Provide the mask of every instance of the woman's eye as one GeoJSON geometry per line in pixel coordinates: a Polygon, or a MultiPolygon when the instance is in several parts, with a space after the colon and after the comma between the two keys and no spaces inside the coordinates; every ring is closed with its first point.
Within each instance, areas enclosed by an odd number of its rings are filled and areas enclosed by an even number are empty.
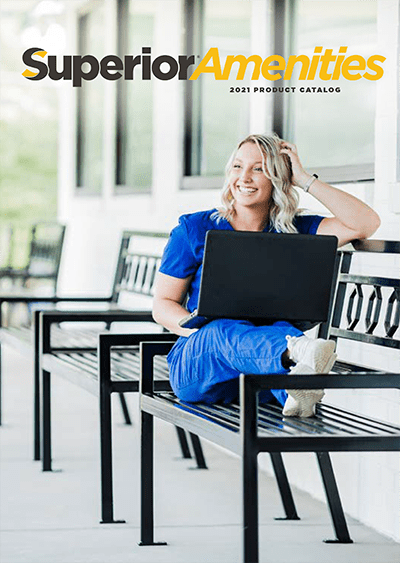
{"type": "Polygon", "coordinates": [[[261,167],[257,167],[253,168],[257,171],[263,172],[261,171],[263,171],[261,167]]]}
{"type": "Polygon", "coordinates": [[[234,163],[233,168],[240,168],[240,165],[239,164],[235,164],[234,163]]]}

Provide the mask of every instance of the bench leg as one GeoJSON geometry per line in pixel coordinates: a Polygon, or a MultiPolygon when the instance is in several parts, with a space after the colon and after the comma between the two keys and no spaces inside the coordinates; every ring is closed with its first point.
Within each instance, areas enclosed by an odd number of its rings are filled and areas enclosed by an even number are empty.
{"type": "Polygon", "coordinates": [[[177,426],[175,426],[180,446],[183,458],[185,459],[189,459],[192,457],[190,451],[185,431],[181,428],[177,426]]]}
{"type": "Polygon", "coordinates": [[[43,449],[42,454],[42,471],[52,471],[51,446],[51,373],[45,370],[42,370],[42,433],[43,431],[42,440],[42,445],[43,449]]]}
{"type": "Polygon", "coordinates": [[[258,552],[258,469],[257,454],[255,453],[244,455],[242,459],[243,501],[243,563],[258,563],[259,559],[258,552]]]}
{"type": "Polygon", "coordinates": [[[126,401],[125,397],[123,393],[118,393],[123,414],[126,426],[127,425],[132,425],[132,421],[131,420],[130,415],[126,401]]]}
{"type": "Polygon", "coordinates": [[[105,377],[100,363],[100,429],[101,463],[101,508],[102,518],[100,523],[110,524],[113,523],[125,523],[125,520],[114,520],[113,495],[112,439],[112,422],[111,399],[111,392],[109,383],[109,379],[105,377]]]}
{"type": "Polygon", "coordinates": [[[208,469],[205,459],[202,447],[200,440],[198,436],[190,432],[189,432],[197,464],[196,470],[197,469],[208,469]]]}
{"type": "Polygon", "coordinates": [[[2,424],[2,366],[1,349],[1,342],[0,344],[0,427],[2,424]]]}
{"type": "Polygon", "coordinates": [[[36,461],[40,460],[41,454],[40,449],[40,336],[39,315],[40,311],[35,311],[34,316],[34,460],[36,461]]]}
{"type": "Polygon", "coordinates": [[[251,385],[251,381],[242,375],[240,385],[240,422],[242,441],[242,492],[243,526],[243,563],[259,563],[259,541],[258,518],[258,460],[257,427],[258,403],[256,394],[251,385]]]}
{"type": "Polygon", "coordinates": [[[166,542],[154,542],[154,423],[153,416],[141,410],[141,463],[140,467],[141,471],[141,530],[140,528],[141,539],[139,543],[140,546],[159,545],[166,545],[166,542]]]}
{"type": "Polygon", "coordinates": [[[286,516],[283,518],[275,518],[275,520],[298,520],[300,519],[297,513],[293,497],[281,453],[279,452],[270,452],[270,456],[274,471],[282,502],[286,516]]]}
{"type": "Polygon", "coordinates": [[[326,543],[353,543],[353,541],[350,537],[338,490],[330,457],[328,452],[316,452],[318,462],[322,478],[328,504],[335,532],[336,536],[336,540],[325,540],[326,543]]]}

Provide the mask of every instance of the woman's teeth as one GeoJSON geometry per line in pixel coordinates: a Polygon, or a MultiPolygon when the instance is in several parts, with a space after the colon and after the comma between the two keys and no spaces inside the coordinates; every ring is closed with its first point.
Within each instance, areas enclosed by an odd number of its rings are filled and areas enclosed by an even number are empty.
{"type": "Polygon", "coordinates": [[[240,186],[239,185],[238,189],[240,193],[248,194],[253,193],[256,191],[258,191],[254,188],[251,188],[240,186]]]}

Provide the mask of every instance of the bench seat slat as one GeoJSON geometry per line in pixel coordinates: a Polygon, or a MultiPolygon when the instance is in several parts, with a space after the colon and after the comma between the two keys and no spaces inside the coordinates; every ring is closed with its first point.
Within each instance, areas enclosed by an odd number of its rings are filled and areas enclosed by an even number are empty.
{"type": "Polygon", "coordinates": [[[380,370],[373,369],[370,367],[362,365],[344,361],[339,359],[335,363],[332,369],[332,372],[337,373],[365,372],[377,372],[380,370]]]}
{"type": "MultiPolygon", "coordinates": [[[[383,432],[398,433],[400,428],[394,429],[390,424],[351,413],[328,404],[321,403],[318,408],[318,416],[310,419],[303,419],[287,417],[282,419],[281,407],[273,405],[264,405],[259,407],[259,421],[260,429],[273,432],[274,427],[279,428],[281,432],[289,434],[300,431],[308,431],[314,433],[319,430],[327,434],[345,433],[349,435],[357,435],[361,432],[373,435],[383,432]]],[[[182,402],[174,396],[162,395],[168,400],[184,406],[192,412],[196,412],[218,422],[232,424],[239,428],[240,420],[239,406],[234,404],[226,405],[208,405],[199,403],[194,405],[182,402]]]]}
{"type": "MultiPolygon", "coordinates": [[[[360,438],[373,438],[377,437],[396,438],[400,440],[400,426],[382,422],[378,420],[364,417],[356,414],[347,412],[347,416],[343,418],[343,410],[331,405],[322,404],[318,404],[316,417],[306,419],[287,417],[283,417],[280,408],[274,405],[264,405],[259,408],[259,421],[258,428],[260,437],[266,434],[273,436],[279,436],[283,439],[289,439],[295,436],[307,436],[311,438],[322,437],[329,439],[338,437],[356,440],[360,438]]],[[[171,408],[179,409],[215,423],[228,430],[238,433],[240,428],[239,405],[220,405],[191,404],[180,401],[173,393],[158,393],[157,396],[164,401],[167,401],[171,408]]]]}
{"type": "MultiPolygon", "coordinates": [[[[301,451],[305,452],[328,451],[341,451],[349,449],[353,451],[397,451],[400,447],[400,428],[397,428],[397,434],[375,435],[370,434],[353,436],[345,435],[325,435],[321,433],[299,432],[295,435],[289,436],[277,432],[273,434],[264,433],[259,436],[257,442],[258,451],[279,452],[286,452],[301,451]]],[[[173,424],[182,426],[187,430],[218,444],[240,455],[241,451],[241,438],[238,425],[227,425],[225,421],[220,424],[204,415],[200,416],[169,399],[165,393],[156,394],[152,397],[145,395],[141,395],[141,406],[144,411],[173,424]]]]}
{"type": "Polygon", "coordinates": [[[88,374],[92,374],[97,380],[97,359],[94,353],[80,353],[68,354],[64,353],[56,354],[54,356],[65,362],[80,368],[83,373],[88,374]]]}
{"type": "MultiPolygon", "coordinates": [[[[70,369],[73,373],[75,378],[80,375],[82,383],[82,387],[85,387],[85,381],[86,377],[90,379],[95,383],[96,387],[95,393],[98,394],[98,360],[97,351],[89,352],[59,352],[51,354],[44,354],[42,362],[45,370],[52,371],[58,371],[58,368],[62,369],[64,374],[70,369]]],[[[140,368],[139,347],[131,348],[127,351],[113,350],[111,357],[111,381],[139,381],[140,368]]],[[[168,372],[166,359],[163,357],[157,357],[154,363],[156,380],[168,380],[168,372]]]]}
{"type": "Polygon", "coordinates": [[[11,327],[7,328],[0,328],[0,341],[5,343],[9,345],[14,348],[24,352],[31,352],[32,348],[32,341],[31,330],[26,328],[20,329],[11,327]]]}
{"type": "MultiPolygon", "coordinates": [[[[86,347],[97,348],[98,338],[99,333],[105,331],[105,328],[96,330],[92,329],[82,329],[78,330],[74,328],[73,330],[56,326],[52,326],[51,333],[51,345],[55,348],[73,348],[71,349],[86,347]]],[[[8,327],[0,329],[0,334],[1,340],[7,343],[7,340],[14,345],[16,342],[20,342],[31,349],[33,345],[33,332],[31,328],[23,327],[8,327]]]]}
{"type": "Polygon", "coordinates": [[[346,419],[352,417],[356,417],[357,420],[362,420],[364,424],[368,425],[373,423],[377,429],[388,430],[392,429],[394,426],[387,422],[375,419],[371,419],[370,417],[359,414],[353,413],[350,411],[342,409],[339,407],[328,404],[323,405],[324,410],[330,410],[335,413],[336,416],[341,420],[346,419]]]}
{"type": "Polygon", "coordinates": [[[51,346],[55,348],[61,347],[65,348],[88,347],[96,348],[97,346],[99,333],[105,331],[105,329],[75,329],[77,328],[71,329],[54,326],[51,327],[51,346]]]}
{"type": "MultiPolygon", "coordinates": [[[[282,410],[280,407],[273,405],[267,405],[259,407],[259,420],[265,430],[269,419],[269,415],[273,413],[273,419],[275,424],[281,431],[285,430],[292,434],[305,429],[315,432],[316,425],[319,425],[316,418],[310,419],[304,418],[302,419],[294,417],[284,417],[284,427],[282,424],[282,410]]],[[[325,419],[324,425],[320,424],[321,428],[323,425],[324,433],[333,434],[339,429],[331,423],[328,424],[325,419]]],[[[352,432],[348,429],[346,429],[350,435],[352,432]]]]}
{"type": "Polygon", "coordinates": [[[357,437],[339,436],[333,436],[329,437],[318,435],[314,436],[310,435],[303,436],[299,435],[283,439],[279,436],[258,437],[258,448],[260,452],[336,452],[351,451],[355,452],[380,451],[398,451],[400,448],[400,435],[395,436],[357,435],[357,437]]]}

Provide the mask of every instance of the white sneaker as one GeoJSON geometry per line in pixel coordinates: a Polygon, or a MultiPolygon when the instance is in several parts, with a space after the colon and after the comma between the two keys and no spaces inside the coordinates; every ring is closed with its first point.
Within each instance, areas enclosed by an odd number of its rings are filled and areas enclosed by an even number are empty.
{"type": "Polygon", "coordinates": [[[337,354],[334,352],[335,348],[335,342],[331,340],[317,339],[311,339],[305,336],[296,337],[286,336],[288,344],[287,345],[290,359],[297,364],[304,364],[312,368],[317,373],[329,373],[333,366],[337,358],[337,354]]]}
{"type": "MultiPolygon", "coordinates": [[[[285,403],[282,413],[284,416],[313,417],[315,413],[315,406],[323,397],[326,393],[321,389],[314,389],[310,390],[306,389],[293,389],[291,390],[287,390],[288,395],[289,395],[285,403]]],[[[311,374],[316,373],[314,369],[307,365],[299,363],[290,369],[290,374],[311,374]]]]}

